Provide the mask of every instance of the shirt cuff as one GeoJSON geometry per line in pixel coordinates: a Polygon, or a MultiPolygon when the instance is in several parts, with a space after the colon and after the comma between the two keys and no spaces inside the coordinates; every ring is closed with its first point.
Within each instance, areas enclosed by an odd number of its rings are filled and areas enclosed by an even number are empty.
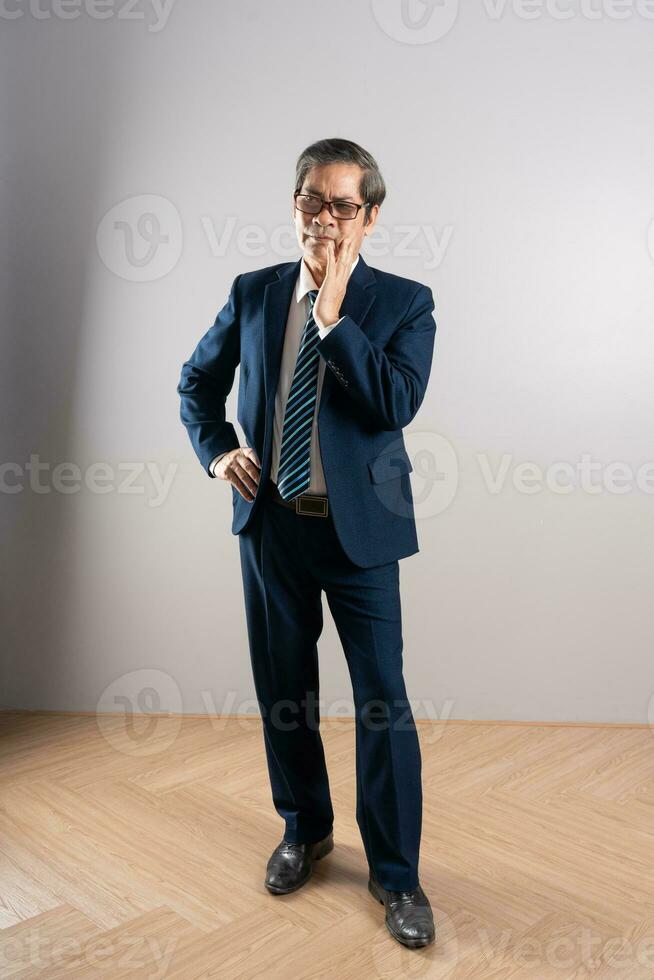
{"type": "Polygon", "coordinates": [[[325,338],[344,318],[343,316],[333,324],[322,327],[318,326],[318,330],[319,334],[321,340],[325,338]]]}
{"type": "Polygon", "coordinates": [[[221,453],[214,457],[211,461],[210,465],[210,469],[211,475],[215,477],[214,469],[217,464],[222,457],[226,454],[227,450],[226,452],[221,453]]]}

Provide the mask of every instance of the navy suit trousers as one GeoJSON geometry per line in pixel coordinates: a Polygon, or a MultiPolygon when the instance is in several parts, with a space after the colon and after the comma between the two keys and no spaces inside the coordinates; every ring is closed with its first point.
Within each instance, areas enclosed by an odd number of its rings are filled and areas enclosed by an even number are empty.
{"type": "Polygon", "coordinates": [[[322,589],[325,594],[342,644],[352,684],[356,735],[356,816],[368,863],[383,888],[409,891],[419,884],[418,866],[422,816],[421,758],[418,735],[404,683],[398,560],[367,568],[353,564],[337,539],[332,518],[297,513],[274,500],[267,481],[260,509],[249,527],[239,534],[239,542],[250,653],[255,688],[262,719],[265,749],[274,806],[285,822],[284,835],[289,842],[311,842],[322,839],[332,829],[334,818],[323,746],[320,734],[318,641],[323,626],[322,589]]]}

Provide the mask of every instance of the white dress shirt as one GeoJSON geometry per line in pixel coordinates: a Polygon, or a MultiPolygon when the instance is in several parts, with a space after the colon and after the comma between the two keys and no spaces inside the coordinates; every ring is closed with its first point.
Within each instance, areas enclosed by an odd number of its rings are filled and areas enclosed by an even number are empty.
{"type": "MultiPolygon", "coordinates": [[[[276,484],[279,462],[283,422],[286,403],[291,385],[304,327],[309,315],[309,305],[308,292],[319,288],[303,258],[293,298],[291,301],[287,321],[278,384],[275,401],[271,471],[271,478],[276,484]]],[[[319,356],[317,387],[317,394],[311,435],[310,456],[311,469],[309,486],[304,493],[317,494],[327,494],[319,447],[317,420],[325,368],[325,359],[319,356]]],[[[321,340],[341,323],[342,316],[335,323],[324,327],[317,327],[321,340]]],[[[212,474],[217,463],[225,453],[221,453],[212,460],[210,466],[212,474]]],[[[351,276],[358,261],[358,255],[349,271],[351,276]]]]}

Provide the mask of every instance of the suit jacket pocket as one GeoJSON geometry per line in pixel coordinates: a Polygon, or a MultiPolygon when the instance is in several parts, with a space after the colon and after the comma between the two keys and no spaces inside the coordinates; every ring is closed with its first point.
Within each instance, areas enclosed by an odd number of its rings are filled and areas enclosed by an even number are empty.
{"type": "Polygon", "coordinates": [[[385,452],[371,460],[367,464],[369,470],[370,480],[374,483],[380,483],[385,481],[411,472],[413,468],[412,464],[406,451],[403,447],[399,447],[391,452],[385,452]]]}

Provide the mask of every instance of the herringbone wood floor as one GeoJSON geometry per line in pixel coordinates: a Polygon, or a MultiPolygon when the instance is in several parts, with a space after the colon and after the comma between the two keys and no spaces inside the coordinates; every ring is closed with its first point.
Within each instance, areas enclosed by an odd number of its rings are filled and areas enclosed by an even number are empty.
{"type": "Polygon", "coordinates": [[[316,865],[312,881],[292,895],[272,897],[263,886],[264,865],[284,830],[272,806],[259,719],[134,718],[126,725],[124,718],[10,712],[0,715],[2,766],[0,774],[0,976],[16,978],[267,978],[468,978],[483,979],[654,978],[654,741],[646,727],[442,723],[420,722],[424,802],[420,873],[435,914],[437,941],[423,950],[407,950],[392,939],[383,925],[383,909],[367,892],[367,867],[355,817],[354,730],[350,720],[322,722],[335,814],[335,851],[316,865]]]}

